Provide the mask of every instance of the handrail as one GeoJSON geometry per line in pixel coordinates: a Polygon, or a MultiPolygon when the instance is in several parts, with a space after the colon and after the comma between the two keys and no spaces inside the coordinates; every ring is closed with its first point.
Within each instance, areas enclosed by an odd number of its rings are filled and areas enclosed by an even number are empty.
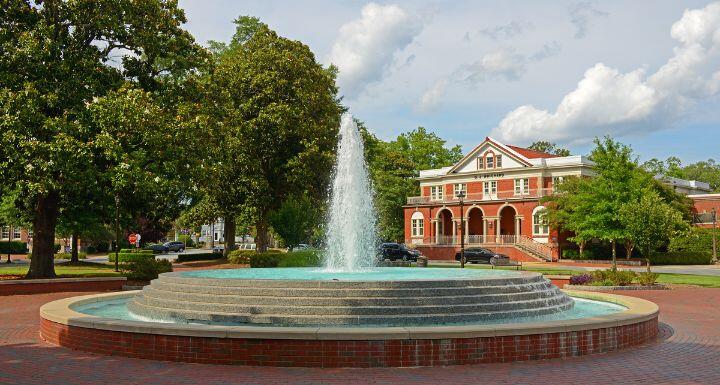
{"type": "MultiPolygon", "coordinates": [[[[547,244],[538,242],[531,238],[525,235],[465,235],[465,246],[493,245],[500,245],[498,244],[512,245],[523,249],[543,259],[550,261],[554,261],[554,248],[547,244]]],[[[426,237],[422,239],[412,239],[410,243],[415,244],[435,245],[446,246],[455,246],[460,245],[460,237],[449,235],[440,236],[426,237]]]]}

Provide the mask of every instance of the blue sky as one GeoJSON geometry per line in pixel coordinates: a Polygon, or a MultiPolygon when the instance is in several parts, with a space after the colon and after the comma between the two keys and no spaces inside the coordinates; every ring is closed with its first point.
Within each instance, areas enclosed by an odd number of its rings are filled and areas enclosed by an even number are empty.
{"type": "Polygon", "coordinates": [[[180,0],[189,20],[186,26],[202,44],[210,40],[228,40],[234,29],[231,20],[240,15],[254,15],[284,36],[307,43],[321,63],[338,65],[341,94],[352,113],[385,140],[421,125],[468,151],[488,134],[509,144],[526,145],[537,139],[550,140],[570,148],[574,153],[586,153],[594,136],[610,134],[631,145],[642,159],[678,156],[687,162],[711,158],[720,159],[720,1],[505,1],[284,1],[180,0]]]}

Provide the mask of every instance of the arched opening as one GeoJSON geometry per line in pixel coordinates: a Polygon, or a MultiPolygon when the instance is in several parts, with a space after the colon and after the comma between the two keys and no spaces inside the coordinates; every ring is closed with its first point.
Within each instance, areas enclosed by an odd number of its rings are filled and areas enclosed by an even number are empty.
{"type": "Polygon", "coordinates": [[[547,212],[545,206],[538,206],[532,211],[533,236],[547,237],[549,233],[549,226],[547,218],[547,212]]]}
{"type": "Polygon", "coordinates": [[[471,242],[478,239],[474,239],[473,236],[483,235],[483,225],[484,227],[483,213],[481,209],[477,207],[471,207],[467,213],[467,222],[468,236],[471,236],[470,240],[471,242]]]}
{"type": "Polygon", "coordinates": [[[438,213],[438,217],[439,229],[438,234],[442,236],[453,236],[452,219],[452,213],[447,209],[443,209],[438,213]]]}
{"type": "Polygon", "coordinates": [[[500,220],[500,235],[516,235],[515,227],[515,223],[516,211],[512,206],[506,206],[499,212],[500,220]]]}
{"type": "Polygon", "coordinates": [[[421,238],[425,235],[424,228],[424,216],[421,212],[417,211],[412,214],[411,220],[411,236],[414,238],[421,238]]]}

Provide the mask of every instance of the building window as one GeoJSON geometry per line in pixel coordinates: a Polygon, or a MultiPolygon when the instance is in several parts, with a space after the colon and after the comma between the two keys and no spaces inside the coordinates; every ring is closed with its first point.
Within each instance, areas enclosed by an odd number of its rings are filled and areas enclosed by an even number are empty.
{"type": "Polygon", "coordinates": [[[424,218],[423,214],[419,212],[414,212],[411,218],[411,233],[412,237],[422,237],[424,234],[424,218]]]}
{"type": "Polygon", "coordinates": [[[490,169],[494,168],[494,158],[495,158],[493,154],[488,154],[486,157],[486,168],[490,169]]]}
{"type": "Polygon", "coordinates": [[[562,176],[555,176],[557,177],[553,177],[552,184],[552,189],[553,193],[557,192],[557,190],[558,186],[564,182],[564,177],[562,176]]]}
{"type": "Polygon", "coordinates": [[[467,188],[465,183],[458,183],[454,184],[454,195],[456,198],[461,191],[466,195],[467,195],[467,188]]]}
{"type": "Polygon", "coordinates": [[[430,192],[431,200],[442,200],[443,198],[443,187],[444,186],[441,185],[437,186],[430,186],[430,192]]]}
{"type": "Polygon", "coordinates": [[[10,233],[10,229],[8,226],[4,226],[2,227],[2,231],[1,238],[4,239],[9,239],[10,233]]]}
{"type": "Polygon", "coordinates": [[[21,237],[21,233],[20,228],[16,227],[14,227],[13,230],[13,239],[20,239],[21,237]]]}
{"type": "Polygon", "coordinates": [[[515,179],[514,182],[515,195],[525,195],[529,193],[529,179],[527,178],[523,178],[519,179],[515,179]]]}
{"type": "Polygon", "coordinates": [[[496,197],[497,191],[497,182],[495,181],[487,181],[483,183],[484,189],[484,196],[487,197],[492,198],[496,197]]]}
{"type": "Polygon", "coordinates": [[[501,168],[502,166],[502,156],[503,155],[499,154],[496,156],[496,160],[495,164],[496,168],[501,168]]]}
{"type": "Polygon", "coordinates": [[[477,169],[480,170],[484,169],[484,158],[482,156],[477,158],[477,169]]]}
{"type": "Polygon", "coordinates": [[[549,225],[547,219],[547,213],[545,207],[541,206],[537,206],[533,211],[532,217],[533,221],[533,235],[542,235],[547,236],[549,233],[549,225]]]}

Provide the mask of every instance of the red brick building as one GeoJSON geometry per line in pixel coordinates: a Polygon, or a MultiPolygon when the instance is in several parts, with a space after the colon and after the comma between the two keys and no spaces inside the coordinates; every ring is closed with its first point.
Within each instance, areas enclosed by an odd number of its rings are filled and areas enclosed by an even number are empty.
{"type": "MultiPolygon", "coordinates": [[[[540,202],[542,197],[552,194],[554,188],[566,177],[594,176],[593,163],[585,156],[559,156],[504,144],[488,137],[456,164],[450,167],[421,171],[419,176],[421,195],[417,197],[408,197],[404,210],[405,226],[405,242],[415,246],[431,259],[453,259],[460,242],[460,209],[457,194],[461,191],[465,192],[463,215],[466,245],[487,247],[520,260],[556,260],[559,255],[559,249],[566,241],[566,236],[549,227],[544,215],[544,208],[540,202]]],[[[688,194],[710,192],[709,185],[699,182],[674,179],[665,183],[675,186],[676,191],[688,194]]],[[[715,206],[720,202],[720,194],[705,194],[715,206]]],[[[698,212],[706,209],[696,205],[698,212]]]]}

